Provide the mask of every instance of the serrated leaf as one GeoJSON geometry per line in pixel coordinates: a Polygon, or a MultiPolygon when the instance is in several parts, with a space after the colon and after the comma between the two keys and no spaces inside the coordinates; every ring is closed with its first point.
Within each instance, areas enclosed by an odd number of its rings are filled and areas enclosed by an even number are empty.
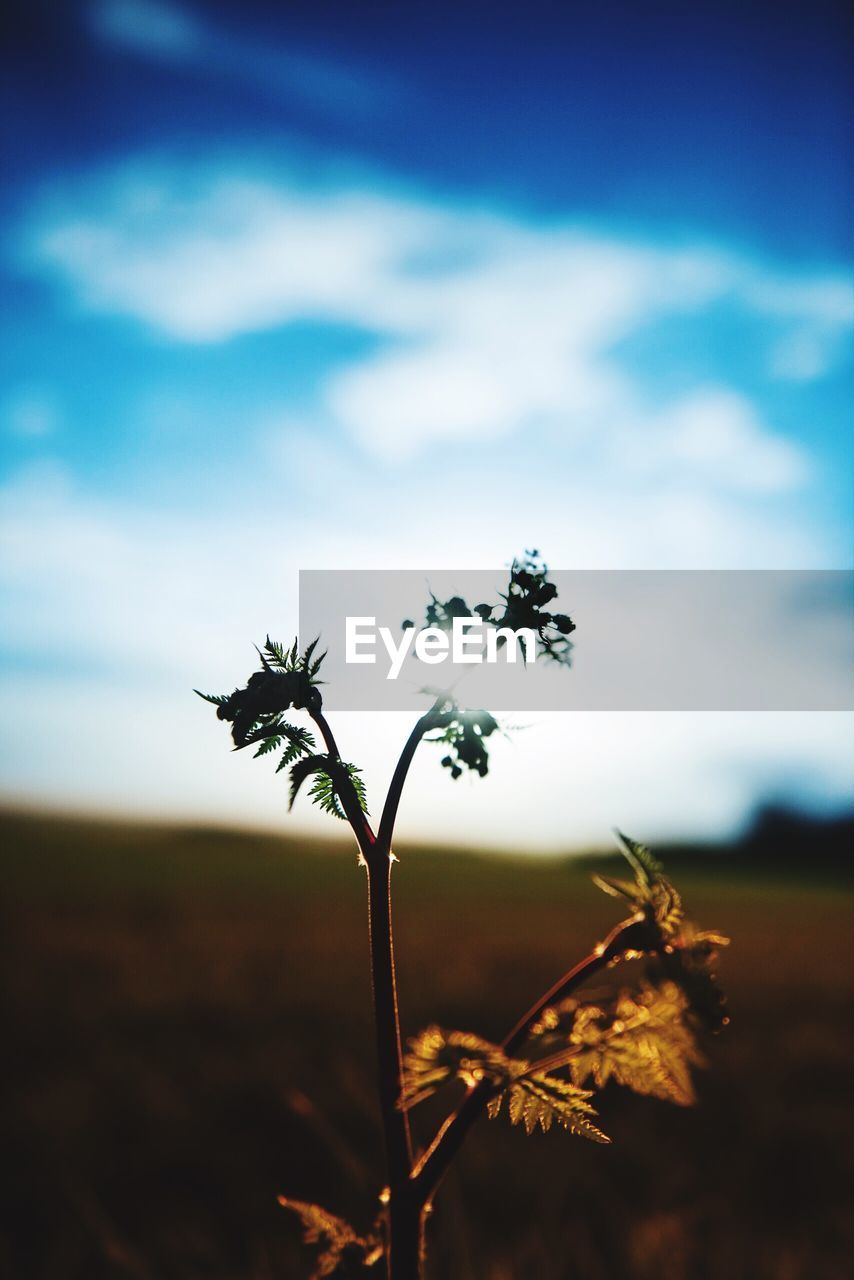
{"type": "Polygon", "coordinates": [[[511,1062],[499,1047],[471,1032],[446,1031],[434,1024],[409,1041],[409,1050],[404,1058],[403,1088],[399,1104],[402,1109],[408,1109],[429,1097],[442,1085],[452,1079],[458,1078],[470,1086],[485,1078],[495,1082],[510,1078],[511,1062]]]}
{"type": "Polygon", "coordinates": [[[598,1142],[610,1141],[589,1119],[597,1114],[589,1101],[591,1092],[522,1060],[510,1059],[500,1047],[472,1033],[444,1030],[434,1024],[412,1040],[404,1060],[404,1082],[399,1106],[405,1110],[429,1097],[442,1085],[452,1079],[460,1079],[470,1088],[485,1081],[497,1091],[486,1106],[490,1117],[498,1116],[505,1100],[512,1124],[523,1123],[529,1135],[537,1127],[547,1130],[554,1123],[598,1142]]]}
{"type": "Polygon", "coordinates": [[[283,668],[287,668],[287,656],[285,651],[281,645],[277,642],[271,641],[269,634],[266,638],[264,649],[268,656],[273,660],[274,664],[283,668]]]}
{"type": "Polygon", "coordinates": [[[301,727],[291,726],[286,726],[285,735],[288,740],[288,744],[277,766],[277,773],[291,765],[300,755],[307,754],[315,751],[316,743],[312,734],[307,730],[301,727]]]}
{"type": "Polygon", "coordinates": [[[322,754],[302,757],[291,767],[289,808],[291,808],[302,785],[310,775],[317,775],[309,791],[310,799],[325,811],[340,819],[346,819],[346,814],[340,799],[341,775],[345,775],[353,789],[358,803],[363,812],[367,813],[365,788],[358,767],[322,754]]]}
{"type": "Polygon", "coordinates": [[[326,652],[315,659],[314,654],[319,641],[319,636],[310,642],[303,653],[299,654],[298,636],[289,650],[267,636],[263,649],[259,651],[263,665],[266,670],[273,668],[285,673],[296,673],[306,675],[310,685],[320,683],[315,678],[326,656],[326,652]]]}
{"type": "Polygon", "coordinates": [[[672,939],[677,932],[683,920],[684,915],[681,896],[669,880],[661,876],[651,889],[651,899],[655,919],[663,939],[672,939]]]}
{"type": "Polygon", "coordinates": [[[228,702],[230,695],[214,695],[204,693],[197,689],[192,690],[202,699],[216,706],[223,706],[228,702]]]}
{"type": "Polygon", "coordinates": [[[654,857],[648,848],[617,830],[616,834],[622,845],[624,855],[634,870],[638,882],[648,886],[663,876],[663,867],[654,857]]]}
{"type": "Polygon", "coordinates": [[[350,764],[344,764],[354,788],[360,807],[367,816],[369,812],[367,805],[367,796],[365,784],[361,776],[361,771],[357,766],[350,764]]]}
{"type": "Polygon", "coordinates": [[[316,676],[328,654],[328,650],[325,650],[308,668],[309,677],[312,679],[316,676]]]}
{"type": "Polygon", "coordinates": [[[546,1132],[555,1124],[597,1143],[608,1144],[611,1140],[590,1119],[598,1113],[589,1101],[593,1093],[548,1073],[532,1072],[520,1077],[493,1101],[489,1113],[492,1118],[498,1115],[505,1097],[511,1124],[523,1124],[529,1136],[538,1127],[546,1132]]]}
{"type": "Polygon", "coordinates": [[[302,657],[301,662],[304,668],[308,670],[310,666],[313,653],[318,643],[319,636],[309,643],[302,657]]]}
{"type": "Polygon", "coordinates": [[[278,1203],[298,1216],[302,1222],[305,1242],[311,1244],[319,1243],[324,1246],[310,1280],[324,1280],[337,1274],[341,1276],[354,1276],[372,1267],[382,1259],[384,1251],[382,1243],[377,1236],[371,1234],[366,1237],[359,1236],[349,1223],[315,1204],[278,1196],[278,1203]],[[339,1269],[346,1265],[346,1271],[339,1269]]]}
{"type": "Polygon", "coordinates": [[[704,1062],[687,1021],[688,1001],[675,983],[667,982],[657,986],[645,983],[638,994],[620,993],[610,1013],[595,1006],[583,1006],[577,1010],[568,1041],[579,1050],[569,1061],[573,1082],[581,1085],[590,1078],[597,1087],[603,1087],[610,1079],[642,1095],[653,1096],[682,1105],[690,1105],[695,1099],[690,1069],[704,1062]]]}
{"type": "Polygon", "coordinates": [[[596,874],[592,878],[597,887],[610,896],[623,898],[635,908],[640,918],[644,918],[650,923],[650,950],[657,939],[660,944],[668,943],[676,934],[683,920],[683,910],[680,894],[665,876],[661,866],[647,848],[622,833],[617,832],[623,854],[634,872],[634,881],[626,881],[596,874]]]}
{"type": "Polygon", "coordinates": [[[328,757],[324,755],[313,755],[299,759],[291,768],[289,783],[289,810],[292,808],[300,788],[309,776],[325,768],[328,762],[328,757]]]}
{"type": "Polygon", "coordinates": [[[319,771],[309,791],[309,798],[323,810],[340,819],[346,819],[346,815],[341,805],[333,778],[327,771],[319,771]]]}

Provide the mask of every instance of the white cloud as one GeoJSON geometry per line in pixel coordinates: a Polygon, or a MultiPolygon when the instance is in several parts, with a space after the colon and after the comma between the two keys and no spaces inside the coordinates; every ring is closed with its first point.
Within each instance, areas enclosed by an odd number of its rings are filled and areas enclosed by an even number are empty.
{"type": "Polygon", "coordinates": [[[200,196],[170,197],[169,190],[144,179],[123,187],[115,217],[85,217],[48,226],[38,238],[37,251],[42,260],[55,266],[79,289],[84,303],[95,310],[130,315],[182,342],[215,342],[307,317],[372,326],[386,323],[389,306],[377,293],[407,252],[424,241],[427,220],[416,210],[345,193],[326,199],[241,181],[215,183],[200,196]]]}
{"type": "Polygon", "coordinates": [[[854,320],[854,287],[849,279],[829,278],[784,279],[755,274],[746,278],[743,287],[749,305],[757,311],[779,318],[789,318],[796,321],[809,320],[830,330],[850,327],[854,320]]]}
{"type": "Polygon", "coordinates": [[[842,345],[849,336],[854,319],[854,287],[849,280],[839,279],[810,280],[786,280],[757,277],[745,284],[745,295],[749,306],[757,312],[787,323],[786,331],[770,348],[768,366],[771,376],[792,381],[811,381],[825,375],[840,358],[842,345]]]}
{"type": "MultiPolygon", "coordinates": [[[[544,470],[535,485],[484,474],[481,464],[454,469],[455,502],[436,513],[432,477],[396,486],[364,460],[308,473],[319,457],[305,432],[289,423],[304,458],[288,450],[287,465],[298,468],[297,487],[317,485],[299,518],[270,518],[270,505],[235,489],[225,510],[161,509],[93,499],[56,466],[32,470],[1,493],[0,559],[7,614],[3,645],[21,667],[3,679],[6,796],[158,815],[180,814],[281,825],[285,820],[284,784],[262,763],[229,752],[226,730],[190,692],[194,685],[218,691],[234,686],[255,662],[251,642],[267,633],[289,637],[295,624],[298,568],[482,566],[536,538],[559,567],[785,566],[816,564],[820,549],[801,526],[779,528],[751,504],[674,484],[656,491],[604,489],[587,475],[544,470]],[[488,486],[490,502],[477,501],[488,486]]],[[[812,778],[832,800],[847,795],[845,739],[850,717],[597,715],[546,716],[511,744],[497,743],[494,768],[484,785],[451,785],[427,750],[418,759],[401,817],[403,835],[459,839],[460,833],[524,850],[605,841],[614,821],[647,836],[717,831],[742,819],[758,794],[801,777],[808,797],[812,778]],[[554,798],[533,814],[517,800],[535,789],[554,798]]],[[[335,728],[345,754],[363,764],[373,798],[385,787],[394,756],[409,727],[406,716],[336,716],[335,728]]],[[[329,829],[304,805],[294,820],[297,829],[329,829]]]]}
{"type": "MultiPolygon", "coordinates": [[[[161,817],[181,815],[329,832],[328,821],[305,804],[287,821],[284,783],[265,762],[230,753],[226,729],[191,693],[194,684],[217,691],[234,686],[255,662],[250,642],[268,630],[286,637],[295,620],[296,559],[259,553],[269,531],[244,510],[229,520],[128,508],[86,498],[60,473],[40,471],[4,492],[0,530],[4,590],[11,606],[3,642],[27,664],[1,680],[5,713],[1,729],[5,797],[161,817]]],[[[521,718],[531,727],[495,743],[492,772],[484,782],[451,784],[429,747],[419,752],[401,814],[401,837],[482,841],[521,851],[607,843],[614,822],[651,839],[687,833],[714,835],[741,822],[759,795],[783,788],[838,801],[850,794],[850,715],[570,713],[521,718]],[[535,792],[551,799],[533,810],[518,799],[535,792]]],[[[350,529],[346,539],[327,508],[300,531],[315,566],[427,563],[452,566],[459,557],[452,536],[440,530],[425,553],[421,532],[392,511],[380,531],[350,529]],[[390,527],[398,529],[391,554],[385,544],[390,527]]],[[[375,806],[410,724],[406,715],[335,716],[335,730],[344,754],[362,764],[375,806]]],[[[645,543],[695,537],[685,515],[702,523],[705,513],[690,501],[685,511],[613,507],[600,511],[598,532],[584,511],[581,522],[601,555],[601,535],[609,525],[617,547],[645,543]]],[[[519,532],[498,516],[469,549],[475,559],[519,532]]],[[[528,533],[537,517],[532,505],[513,514],[528,533]]],[[[545,531],[572,540],[564,523],[545,531]]],[[[737,524],[730,532],[736,541],[750,532],[737,524]]]]}
{"type": "Polygon", "coordinates": [[[631,423],[620,434],[620,455],[625,465],[642,475],[701,478],[710,489],[718,485],[757,494],[785,492],[801,485],[810,473],[804,452],[796,445],[767,431],[749,399],[723,387],[706,385],[675,401],[662,412],[631,423]]]}
{"type": "Polygon", "coordinates": [[[822,373],[851,321],[846,283],[832,277],[790,280],[759,272],[757,266],[712,250],[656,247],[608,238],[567,226],[532,226],[504,217],[339,185],[312,192],[287,179],[229,177],[204,171],[137,166],[94,185],[73,212],[44,212],[31,238],[35,261],[70,283],[86,307],[132,316],[176,341],[209,343],[303,319],[354,326],[378,334],[384,341],[359,363],[330,367],[317,402],[319,420],[345,427],[363,447],[388,461],[405,460],[435,441],[483,440],[533,428],[628,442],[626,456],[684,477],[703,472],[709,484],[767,493],[789,489],[804,481],[808,469],[795,444],[779,439],[762,421],[757,408],[726,386],[696,389],[651,412],[642,387],[619,356],[618,344],[666,315],[702,316],[705,308],[723,297],[774,321],[767,360],[783,376],[806,378],[822,373]]]}
{"type": "Polygon", "coordinates": [[[806,471],[805,460],[799,448],[766,432],[754,408],[745,398],[725,390],[713,388],[700,390],[673,407],[665,427],[667,452],[677,465],[684,462],[705,470],[750,490],[771,492],[788,489],[802,481],[806,471]]]}

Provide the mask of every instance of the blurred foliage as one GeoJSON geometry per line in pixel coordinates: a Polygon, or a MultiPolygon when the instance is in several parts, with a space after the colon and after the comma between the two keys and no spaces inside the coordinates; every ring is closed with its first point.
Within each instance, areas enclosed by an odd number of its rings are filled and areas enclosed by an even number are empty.
{"type": "Polygon", "coordinates": [[[549,1046],[568,1045],[573,1052],[566,1062],[574,1082],[581,1086],[590,1078],[597,1088],[603,1088],[610,1079],[639,1093],[687,1106],[697,1100],[689,1067],[705,1065],[688,1020],[689,1008],[685,994],[673,983],[667,982],[658,987],[644,981],[636,994],[623,989],[607,1007],[584,1003],[572,997],[545,1011],[531,1032],[549,1046]]]}
{"type": "Polygon", "coordinates": [[[316,1205],[279,1196],[279,1204],[299,1217],[303,1225],[305,1243],[320,1244],[322,1248],[310,1280],[359,1280],[372,1274],[376,1277],[378,1270],[377,1265],[384,1258],[384,1248],[379,1235],[360,1237],[347,1222],[316,1205]]]}
{"type": "MultiPolygon", "coordinates": [[[[498,1116],[504,1102],[512,1124],[523,1123],[529,1136],[537,1127],[547,1132],[555,1122],[572,1132],[606,1144],[610,1140],[593,1122],[592,1092],[580,1087],[590,1078],[600,1090],[612,1079],[636,1092],[685,1105],[696,1101],[690,1067],[703,1064],[693,1027],[707,1011],[710,999],[696,994],[714,956],[711,940],[722,946],[727,940],[716,934],[700,932],[684,920],[681,898],[647,848],[620,834],[621,848],[634,874],[630,882],[594,875],[595,884],[636,908],[617,935],[595,948],[588,960],[593,972],[635,958],[671,957],[686,950],[692,958],[670,969],[691,974],[691,982],[663,981],[659,986],[645,979],[636,995],[622,990],[609,1009],[571,997],[543,1010],[526,1034],[533,1056],[510,1055],[504,1048],[470,1032],[446,1031],[433,1024],[412,1040],[404,1060],[404,1081],[400,1105],[406,1110],[427,1099],[449,1080],[460,1079],[469,1089],[483,1085],[490,1091],[488,1115],[498,1116]],[[554,1073],[568,1069],[570,1081],[554,1073]]],[[[726,1019],[720,1018],[712,1028],[717,1031],[726,1019]]]]}
{"type": "MultiPolygon", "coordinates": [[[[21,1280],[268,1280],[309,1274],[300,1228],[275,1202],[278,1193],[325,1205],[363,1231],[374,1222],[382,1174],[373,1085],[374,1053],[364,935],[364,884],[344,840],[176,825],[6,816],[2,820],[4,872],[0,897],[4,1163],[11,1174],[0,1210],[0,1273],[21,1280]]],[[[478,1124],[450,1177],[453,1194],[436,1201],[431,1280],[840,1280],[849,1273],[854,1234],[849,1188],[854,1180],[854,941],[849,863],[823,861],[822,826],[813,823],[808,856],[776,875],[774,863],[707,846],[665,858],[699,917],[725,920],[739,942],[725,958],[733,1026],[715,1045],[715,1069],[696,1080],[702,1106],[678,1110],[654,1097],[644,1104],[610,1079],[597,1105],[612,1146],[575,1142],[570,1161],[565,1134],[542,1136],[533,1160],[523,1133],[499,1122],[478,1124]]],[[[408,1036],[427,1023],[480,1027],[486,1040],[501,1038],[509,1009],[525,1007],[565,964],[609,928],[614,903],[588,886],[591,861],[476,856],[411,847],[396,870],[399,982],[408,1036]]],[[[610,1017],[640,959],[607,971],[586,998],[610,1017]]],[[[443,1109],[429,1099],[411,1113],[417,1142],[429,1140],[443,1109]]]]}

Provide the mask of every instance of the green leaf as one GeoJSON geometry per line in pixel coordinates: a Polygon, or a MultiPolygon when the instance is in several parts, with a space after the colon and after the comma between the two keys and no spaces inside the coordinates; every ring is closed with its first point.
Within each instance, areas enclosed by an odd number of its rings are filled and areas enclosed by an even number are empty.
{"type": "Polygon", "coordinates": [[[287,655],[281,644],[270,640],[269,634],[266,638],[264,649],[266,653],[275,665],[288,670],[287,655]]]}
{"type": "Polygon", "coordinates": [[[602,1144],[610,1144],[610,1139],[589,1118],[598,1114],[589,1101],[593,1094],[553,1075],[537,1072],[519,1078],[489,1103],[488,1112],[491,1118],[497,1116],[506,1097],[510,1120],[513,1125],[522,1123],[530,1136],[538,1126],[545,1132],[555,1123],[578,1135],[602,1144]]]}
{"type": "Polygon", "coordinates": [[[298,760],[291,769],[289,783],[289,810],[292,808],[301,787],[308,777],[326,768],[329,758],[325,755],[312,755],[298,760]]]}
{"type": "Polygon", "coordinates": [[[309,678],[313,680],[321,668],[323,662],[327,656],[329,650],[325,650],[314,662],[307,667],[309,678]]]}
{"type": "Polygon", "coordinates": [[[345,774],[352,786],[361,810],[367,814],[366,796],[364,784],[357,767],[342,761],[331,761],[326,769],[319,771],[309,793],[311,800],[325,811],[340,819],[346,819],[346,814],[340,800],[341,790],[341,774],[345,774]]]}
{"type": "Polygon", "coordinates": [[[312,755],[300,759],[291,767],[290,780],[290,809],[304,781],[311,775],[317,775],[309,791],[310,799],[325,811],[340,819],[346,819],[346,814],[340,800],[342,778],[346,778],[354,790],[358,804],[363,812],[367,814],[366,796],[364,784],[360,776],[360,770],[354,765],[323,755],[312,755]]]}
{"type": "Polygon", "coordinates": [[[286,725],[285,730],[285,735],[288,739],[288,744],[277,766],[276,773],[280,772],[291,764],[301,755],[316,751],[316,742],[312,734],[307,730],[301,727],[286,725]]]}
{"type": "Polygon", "coordinates": [[[324,811],[340,819],[346,819],[346,815],[340,803],[333,778],[326,771],[319,771],[309,791],[309,798],[324,811]]]}
{"type": "Polygon", "coordinates": [[[286,673],[300,673],[308,679],[310,685],[318,683],[315,678],[326,656],[326,652],[315,659],[314,654],[319,641],[319,636],[310,642],[304,652],[300,656],[297,637],[292,647],[287,649],[279,643],[272,641],[268,635],[265,641],[263,651],[259,651],[265,669],[275,668],[286,673]]]}
{"type": "Polygon", "coordinates": [[[611,1079],[639,1094],[656,1097],[684,1106],[696,1101],[690,1067],[703,1065],[704,1061],[687,1020],[688,1001],[675,982],[666,982],[659,985],[644,984],[639,993],[620,992],[610,1013],[594,1006],[581,1006],[576,1013],[568,1041],[579,1050],[569,1061],[573,1082],[582,1085],[589,1077],[600,1088],[611,1079]]]}
{"type": "Polygon", "coordinates": [[[365,785],[361,775],[361,770],[356,766],[345,762],[343,766],[346,769],[356,794],[359,805],[363,812],[368,816],[367,795],[365,785]]]}
{"type": "Polygon", "coordinates": [[[598,888],[611,896],[625,898],[635,909],[639,920],[646,920],[650,926],[650,950],[657,941],[662,944],[669,943],[676,935],[684,919],[681,895],[664,875],[661,865],[646,847],[617,831],[622,846],[621,851],[634,872],[634,881],[617,880],[599,875],[591,877],[598,888]]]}
{"type": "Polygon", "coordinates": [[[638,843],[617,829],[616,834],[623,847],[623,854],[634,870],[638,882],[649,886],[663,877],[663,867],[645,845],[638,843]]]}
{"type": "Polygon", "coordinates": [[[499,1047],[473,1033],[445,1030],[435,1025],[431,1025],[409,1041],[409,1050],[404,1059],[404,1081],[399,1107],[407,1109],[430,1097],[441,1085],[457,1077],[470,1086],[485,1078],[497,1083],[509,1077],[510,1061],[499,1047]]]}
{"type": "Polygon", "coordinates": [[[283,738],[290,738],[292,734],[299,732],[296,727],[281,719],[276,713],[261,715],[249,730],[242,745],[245,746],[260,742],[261,746],[255,754],[255,758],[278,748],[283,738]]]}
{"type": "MultiPolygon", "coordinates": [[[[536,1063],[509,1058],[500,1047],[472,1033],[444,1030],[434,1024],[412,1040],[404,1060],[403,1088],[398,1105],[402,1109],[408,1109],[429,1097],[446,1082],[457,1077],[470,1088],[484,1082],[496,1092],[488,1104],[489,1116],[497,1116],[505,1099],[512,1124],[523,1123],[529,1135],[538,1127],[546,1131],[555,1123],[575,1133],[601,1143],[611,1141],[591,1121],[596,1112],[589,1100],[593,1093],[537,1067],[536,1063]]],[[[551,1059],[552,1066],[563,1065],[559,1060],[551,1059]]]]}
{"type": "Polygon", "coordinates": [[[305,670],[309,670],[311,663],[311,658],[318,643],[319,637],[317,637],[308,645],[302,657],[301,663],[305,670]]]}
{"type": "Polygon", "coordinates": [[[197,689],[194,689],[193,692],[202,699],[216,706],[223,706],[229,699],[229,695],[214,695],[204,693],[197,689]]]}

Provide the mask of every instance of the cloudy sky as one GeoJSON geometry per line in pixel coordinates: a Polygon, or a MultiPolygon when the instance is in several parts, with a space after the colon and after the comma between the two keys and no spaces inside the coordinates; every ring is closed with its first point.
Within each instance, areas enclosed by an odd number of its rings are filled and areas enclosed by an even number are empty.
{"type": "MultiPolygon", "coordinates": [[[[559,568],[850,568],[852,536],[850,177],[843,141],[848,120],[843,7],[680,5],[317,4],[310,6],[110,0],[54,6],[44,0],[13,17],[0,87],[4,122],[0,213],[2,528],[5,619],[0,644],[4,795],[29,804],[281,824],[285,787],[260,763],[229,755],[224,732],[188,690],[231,687],[249,673],[253,639],[294,633],[298,569],[492,567],[534,544],[559,568]]],[[[761,799],[783,796],[827,808],[852,797],[851,719],[840,714],[601,714],[540,716],[499,747],[487,782],[453,787],[432,759],[419,760],[400,827],[405,833],[550,848],[605,841],[614,822],[645,837],[733,831],[761,799]]],[[[406,719],[342,717],[339,737],[376,792],[387,778],[406,719]]]]}

